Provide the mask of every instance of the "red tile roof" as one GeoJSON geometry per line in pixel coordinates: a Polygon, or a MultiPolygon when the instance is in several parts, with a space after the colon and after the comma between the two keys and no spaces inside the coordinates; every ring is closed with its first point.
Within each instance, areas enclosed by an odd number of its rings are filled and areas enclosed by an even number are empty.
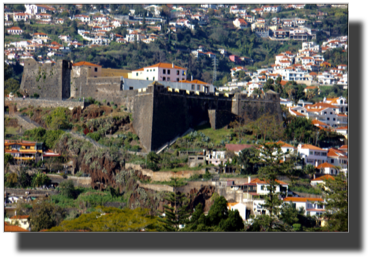
{"type": "Polygon", "coordinates": [[[317,201],[321,202],[325,201],[321,198],[314,198],[298,197],[287,197],[283,199],[283,201],[288,202],[288,201],[295,202],[307,202],[305,201],[317,202],[317,201]]]}
{"type": "Polygon", "coordinates": [[[4,232],[29,232],[29,231],[18,226],[7,224],[9,223],[4,222],[4,232]]]}
{"type": "Polygon", "coordinates": [[[328,168],[335,168],[335,169],[337,168],[333,165],[329,163],[325,162],[326,163],[323,163],[319,165],[316,167],[317,169],[328,168]]]}
{"type": "Polygon", "coordinates": [[[318,150],[325,151],[324,149],[308,144],[302,144],[301,147],[303,149],[307,149],[318,150]]]}
{"type": "Polygon", "coordinates": [[[335,180],[335,177],[327,174],[328,175],[324,175],[315,179],[311,180],[312,181],[320,181],[331,180],[335,180]]]}
{"type": "Polygon", "coordinates": [[[11,219],[28,219],[29,217],[29,215],[17,215],[10,218],[11,219]]]}
{"type": "Polygon", "coordinates": [[[74,63],[73,66],[92,66],[101,67],[101,65],[99,65],[91,63],[85,61],[81,61],[81,62],[74,63]]]}

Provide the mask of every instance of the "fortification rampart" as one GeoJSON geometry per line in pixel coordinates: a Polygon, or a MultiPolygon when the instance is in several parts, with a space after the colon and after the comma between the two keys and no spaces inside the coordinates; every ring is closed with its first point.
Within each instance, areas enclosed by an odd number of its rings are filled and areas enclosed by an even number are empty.
{"type": "Polygon", "coordinates": [[[44,64],[40,64],[33,59],[29,59],[25,61],[23,74],[20,87],[20,90],[30,95],[31,96],[36,93],[38,94],[40,98],[55,99],[61,100],[70,97],[70,77],[72,64],[68,61],[64,60],[59,60],[55,63],[44,64]]]}
{"type": "Polygon", "coordinates": [[[195,92],[183,90],[171,90],[157,83],[153,83],[147,87],[132,93],[132,90],[127,97],[127,107],[132,110],[134,119],[133,124],[136,131],[140,138],[142,144],[148,151],[157,150],[161,147],[175,138],[186,132],[189,128],[193,128],[202,122],[208,121],[214,129],[220,128],[227,125],[232,121],[236,119],[236,114],[247,120],[255,120],[265,113],[276,114],[280,117],[281,110],[279,96],[276,92],[269,91],[263,96],[248,97],[241,94],[232,95],[216,93],[209,93],[195,92]]]}

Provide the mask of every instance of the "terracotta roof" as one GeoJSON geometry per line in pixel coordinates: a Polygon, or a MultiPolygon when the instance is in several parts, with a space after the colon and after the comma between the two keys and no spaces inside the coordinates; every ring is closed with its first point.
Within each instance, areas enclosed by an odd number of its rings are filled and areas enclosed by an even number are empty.
{"type": "Polygon", "coordinates": [[[29,215],[17,215],[10,218],[11,219],[25,219],[29,218],[29,215]]]}
{"type": "Polygon", "coordinates": [[[81,62],[74,63],[73,66],[92,66],[101,67],[101,65],[99,65],[91,63],[85,61],[81,61],[81,62]]]}
{"type": "Polygon", "coordinates": [[[8,30],[21,30],[21,28],[17,27],[12,27],[10,28],[6,29],[8,30]]]}
{"type": "Polygon", "coordinates": [[[187,80],[182,80],[178,82],[183,83],[189,83],[198,84],[209,85],[208,83],[198,80],[189,81],[187,80]]]}
{"type": "Polygon", "coordinates": [[[328,168],[335,168],[335,169],[337,168],[333,165],[329,163],[325,162],[326,163],[323,163],[319,165],[316,167],[317,169],[328,168]]]}
{"type": "Polygon", "coordinates": [[[230,150],[236,152],[240,151],[244,149],[254,147],[254,145],[246,144],[226,144],[225,146],[227,150],[230,150]]]}
{"type": "Polygon", "coordinates": [[[298,197],[287,197],[283,199],[283,201],[288,202],[288,201],[295,202],[307,202],[305,201],[317,202],[317,201],[321,202],[325,201],[321,198],[314,198],[298,197]]]}
{"type": "Polygon", "coordinates": [[[302,147],[300,148],[305,149],[309,149],[316,150],[325,151],[324,149],[308,144],[304,144],[300,146],[302,147]]]}
{"type": "Polygon", "coordinates": [[[4,232],[29,232],[29,231],[20,227],[13,225],[7,224],[9,223],[4,222],[4,232]]]}
{"type": "Polygon", "coordinates": [[[346,158],[348,157],[344,154],[346,153],[337,149],[331,148],[328,151],[328,152],[327,156],[330,157],[335,157],[346,158]]]}
{"type": "Polygon", "coordinates": [[[327,126],[328,126],[328,125],[322,122],[315,119],[316,120],[312,120],[312,124],[314,125],[327,126]]]}
{"type": "Polygon", "coordinates": [[[339,149],[341,150],[346,149],[348,149],[348,146],[346,145],[342,145],[339,149]]]}
{"type": "Polygon", "coordinates": [[[335,180],[335,177],[327,174],[328,175],[324,175],[315,179],[311,180],[312,181],[323,181],[328,180],[332,179],[330,180],[335,180]]]}
{"type": "MultiPolygon", "coordinates": [[[[152,68],[156,67],[163,68],[171,69],[173,68],[171,63],[159,63],[149,66],[143,68],[152,68]]],[[[174,69],[188,70],[185,68],[174,65],[174,69]]]]}

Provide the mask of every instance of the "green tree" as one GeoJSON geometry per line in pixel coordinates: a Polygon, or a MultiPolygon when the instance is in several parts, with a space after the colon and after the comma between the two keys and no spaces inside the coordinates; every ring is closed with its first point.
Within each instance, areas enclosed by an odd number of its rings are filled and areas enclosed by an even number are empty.
{"type": "Polygon", "coordinates": [[[17,183],[19,187],[23,188],[30,187],[31,185],[31,178],[29,174],[27,173],[27,169],[25,168],[20,168],[18,172],[18,181],[17,183]]]}
{"type": "Polygon", "coordinates": [[[327,220],[327,227],[324,229],[331,231],[348,231],[348,187],[345,178],[338,176],[333,179],[326,180],[325,185],[325,190],[327,194],[325,205],[326,212],[324,216],[327,220]]]}
{"type": "Polygon", "coordinates": [[[72,180],[64,180],[66,181],[62,181],[59,185],[59,190],[62,195],[68,198],[76,198],[74,185],[72,180]]]}
{"type": "Polygon", "coordinates": [[[32,210],[30,214],[30,219],[31,227],[32,231],[39,231],[43,229],[49,229],[55,226],[59,225],[66,215],[64,210],[60,207],[52,204],[46,200],[42,201],[34,201],[32,206],[32,210]]]}
{"type": "Polygon", "coordinates": [[[253,174],[253,164],[251,163],[251,159],[253,155],[254,151],[248,148],[247,149],[243,149],[240,153],[237,159],[237,163],[241,166],[242,170],[242,174],[253,174]]]}
{"type": "Polygon", "coordinates": [[[132,209],[128,208],[120,209],[112,207],[105,207],[97,206],[94,212],[80,215],[79,217],[73,220],[64,220],[59,226],[53,227],[50,231],[60,232],[79,231],[108,232],[129,232],[152,231],[158,231],[160,228],[157,217],[149,215],[149,210],[140,208],[132,209]]]}
{"type": "MultiPolygon", "coordinates": [[[[188,206],[188,202],[186,196],[182,193],[175,191],[168,193],[165,198],[169,205],[164,205],[164,209],[165,217],[159,221],[161,221],[165,230],[170,231],[180,231],[180,225],[186,225],[189,215],[187,208],[188,206]]],[[[174,178],[171,178],[171,183],[174,187],[178,187],[178,179],[174,178]]]]}
{"type": "Polygon", "coordinates": [[[6,173],[5,178],[5,187],[13,188],[17,186],[18,182],[18,177],[16,173],[6,173]]]}
{"type": "Polygon", "coordinates": [[[298,216],[299,213],[295,206],[295,204],[291,203],[285,203],[282,205],[280,219],[286,223],[291,226],[299,221],[298,216]]]}
{"type": "Polygon", "coordinates": [[[39,172],[33,176],[32,181],[32,187],[40,187],[44,185],[48,185],[49,184],[51,180],[50,179],[47,175],[40,172],[39,172]]]}
{"type": "Polygon", "coordinates": [[[283,152],[280,145],[275,143],[266,143],[252,155],[256,156],[251,159],[252,164],[261,165],[258,172],[260,179],[265,181],[268,185],[266,188],[269,192],[265,197],[265,202],[262,207],[269,211],[269,218],[259,219],[256,222],[266,227],[265,231],[281,231],[285,230],[284,226],[279,221],[280,208],[282,204],[282,201],[280,197],[280,193],[276,193],[276,189],[280,184],[276,177],[287,175],[292,172],[294,165],[293,161],[289,158],[285,161],[284,160],[289,154],[289,152],[283,152]]]}

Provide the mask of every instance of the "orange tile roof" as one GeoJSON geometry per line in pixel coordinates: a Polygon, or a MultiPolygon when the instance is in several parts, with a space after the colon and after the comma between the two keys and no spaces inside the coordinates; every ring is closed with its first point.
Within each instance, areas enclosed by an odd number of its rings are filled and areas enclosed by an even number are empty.
{"type": "Polygon", "coordinates": [[[101,65],[94,64],[89,62],[83,61],[75,63],[74,62],[73,66],[92,66],[101,67],[101,65]]]}
{"type": "Polygon", "coordinates": [[[9,223],[4,222],[4,232],[29,232],[29,231],[18,226],[7,224],[9,223]]]}
{"type": "Polygon", "coordinates": [[[29,215],[17,215],[10,218],[11,219],[25,219],[29,218],[29,215]]]}
{"type": "Polygon", "coordinates": [[[303,149],[307,149],[318,150],[325,151],[324,149],[308,144],[305,144],[301,145],[302,150],[303,149]]]}
{"type": "Polygon", "coordinates": [[[248,148],[254,147],[254,145],[244,144],[226,144],[225,146],[227,150],[229,150],[237,152],[242,150],[248,148]]]}
{"type": "Polygon", "coordinates": [[[277,144],[279,144],[283,147],[288,147],[296,149],[295,148],[295,147],[282,141],[278,141],[277,144]]]}
{"type": "Polygon", "coordinates": [[[339,149],[330,148],[328,151],[328,152],[327,156],[330,157],[334,157],[347,158],[347,156],[345,156],[345,152],[338,150],[339,149]],[[338,155],[341,154],[343,155],[338,155]]]}
{"type": "Polygon", "coordinates": [[[328,168],[335,168],[335,169],[337,168],[333,165],[329,163],[325,162],[326,163],[323,163],[319,165],[316,167],[317,169],[328,168]]]}
{"type": "MultiPolygon", "coordinates": [[[[162,68],[166,68],[170,69],[173,68],[171,63],[163,63],[162,62],[149,66],[143,68],[152,68],[157,67],[162,68]]],[[[174,65],[174,69],[188,70],[185,68],[174,65]]]]}
{"type": "Polygon", "coordinates": [[[315,125],[328,126],[328,125],[322,122],[315,119],[316,120],[312,120],[312,124],[315,125]]]}
{"type": "Polygon", "coordinates": [[[199,84],[208,85],[208,83],[200,81],[201,80],[196,80],[190,81],[186,80],[182,80],[178,82],[183,83],[190,83],[199,84]]]}
{"type": "Polygon", "coordinates": [[[348,149],[348,146],[346,145],[342,145],[339,149],[341,150],[346,149],[348,149]]]}
{"type": "Polygon", "coordinates": [[[335,180],[335,177],[327,174],[328,175],[324,175],[315,179],[311,180],[312,181],[320,181],[331,180],[335,180]]]}
{"type": "Polygon", "coordinates": [[[283,201],[288,202],[288,201],[295,202],[307,202],[305,201],[317,202],[317,201],[321,202],[325,201],[321,198],[314,198],[298,197],[287,197],[283,199],[283,201]]]}

